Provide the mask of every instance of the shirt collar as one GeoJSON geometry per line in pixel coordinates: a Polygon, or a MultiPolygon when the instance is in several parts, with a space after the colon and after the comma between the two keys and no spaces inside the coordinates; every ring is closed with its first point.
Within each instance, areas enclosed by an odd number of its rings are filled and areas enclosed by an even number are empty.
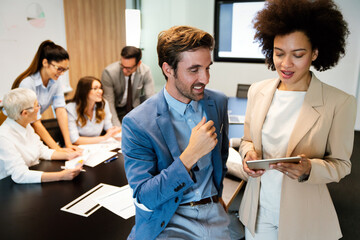
{"type": "Polygon", "coordinates": [[[167,92],[166,88],[164,88],[164,95],[165,99],[169,106],[170,107],[180,114],[182,116],[184,115],[186,110],[188,107],[188,105],[192,107],[195,112],[199,111],[198,110],[198,102],[193,100],[188,104],[183,103],[179,101],[174,98],[167,92]]]}
{"type": "MultiPolygon", "coordinates": [[[[42,86],[46,87],[43,84],[40,73],[40,71],[36,72],[36,73],[32,75],[32,79],[33,78],[35,82],[35,86],[37,87],[38,86],[42,86]]],[[[51,79],[50,79],[47,87],[48,87],[54,84],[55,82],[55,80],[51,79]]]]}
{"type": "Polygon", "coordinates": [[[25,128],[18,123],[14,120],[8,117],[6,120],[8,125],[16,132],[20,134],[21,136],[25,138],[26,136],[27,128],[29,127],[29,123],[25,128]]]}
{"type": "Polygon", "coordinates": [[[136,71],[134,72],[130,75],[128,76],[124,76],[127,81],[131,75],[131,80],[133,83],[133,80],[136,74],[136,71]]]}

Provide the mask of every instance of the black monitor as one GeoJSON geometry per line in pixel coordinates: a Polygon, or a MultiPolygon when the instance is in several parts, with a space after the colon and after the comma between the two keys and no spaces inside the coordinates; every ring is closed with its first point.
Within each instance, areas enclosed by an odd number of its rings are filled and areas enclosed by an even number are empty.
{"type": "Polygon", "coordinates": [[[261,63],[265,63],[265,58],[261,51],[258,43],[254,41],[254,37],[255,31],[252,26],[252,21],[258,11],[264,8],[265,1],[255,0],[215,0],[215,37],[214,60],[221,62],[240,62],[261,63]]]}

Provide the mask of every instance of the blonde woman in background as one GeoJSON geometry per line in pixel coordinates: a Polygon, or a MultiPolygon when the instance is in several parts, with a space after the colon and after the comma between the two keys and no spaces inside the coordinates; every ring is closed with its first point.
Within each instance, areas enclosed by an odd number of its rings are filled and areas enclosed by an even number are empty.
{"type": "Polygon", "coordinates": [[[69,160],[79,156],[79,152],[67,152],[50,149],[45,146],[29,124],[37,120],[37,115],[40,108],[37,100],[36,95],[33,91],[28,89],[18,88],[11,91],[4,96],[3,101],[3,105],[7,113],[7,118],[0,127],[0,180],[10,175],[13,180],[17,183],[35,183],[66,180],[71,180],[79,174],[82,166],[79,166],[73,169],[68,169],[57,172],[46,172],[30,170],[28,168],[39,163],[39,159],[50,160],[69,160]]]}

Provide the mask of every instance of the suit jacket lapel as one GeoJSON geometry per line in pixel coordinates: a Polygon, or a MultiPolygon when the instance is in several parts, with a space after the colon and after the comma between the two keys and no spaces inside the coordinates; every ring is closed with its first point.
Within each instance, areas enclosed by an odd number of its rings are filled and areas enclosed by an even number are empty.
{"type": "Polygon", "coordinates": [[[156,120],[158,126],[164,139],[169,150],[173,158],[179,157],[181,155],[175,135],[175,132],[172,124],[170,120],[171,119],[168,107],[168,105],[166,102],[164,95],[163,90],[159,93],[159,100],[157,104],[157,114],[158,116],[156,120]]]}
{"type": "Polygon", "coordinates": [[[133,102],[134,102],[136,98],[136,93],[139,83],[140,79],[140,75],[139,71],[136,71],[135,75],[133,72],[132,77],[132,96],[133,100],[132,98],[133,102]]]}
{"type": "MultiPolygon", "coordinates": [[[[207,116],[207,121],[212,120],[216,129],[217,139],[218,139],[218,143],[212,151],[212,155],[211,159],[213,164],[214,169],[220,168],[221,166],[221,157],[221,153],[219,147],[221,140],[222,133],[221,133],[223,126],[220,126],[219,117],[218,112],[217,114],[216,104],[214,100],[210,98],[210,97],[205,91],[205,95],[203,99],[199,102],[203,107],[207,116]]],[[[217,178],[216,175],[220,172],[215,172],[215,170],[214,171],[214,178],[217,179],[221,179],[221,177],[217,178]]]]}
{"type": "Polygon", "coordinates": [[[286,155],[290,157],[292,153],[296,146],[310,129],[312,128],[320,116],[320,115],[316,108],[323,106],[323,102],[322,87],[321,83],[312,73],[312,79],[310,83],[309,87],[305,96],[304,102],[300,111],[299,116],[295,124],[289,141],[286,155]]]}
{"type": "MultiPolygon", "coordinates": [[[[159,100],[157,104],[157,108],[158,116],[156,120],[158,126],[164,139],[169,150],[173,158],[178,157],[181,155],[175,135],[175,132],[172,124],[170,120],[171,119],[168,107],[162,89],[159,95],[159,100]]],[[[209,97],[206,93],[204,99],[199,102],[204,108],[207,115],[207,120],[213,120],[217,135],[219,141],[220,141],[221,131],[222,126],[219,125],[218,116],[216,108],[215,101],[209,97]]],[[[220,147],[216,146],[212,153],[219,152],[219,148],[220,147]]]]}
{"type": "Polygon", "coordinates": [[[121,101],[124,95],[125,91],[125,80],[126,82],[125,76],[123,72],[120,67],[119,71],[119,75],[118,86],[119,90],[116,90],[117,93],[119,91],[121,94],[121,96],[119,96],[120,101],[121,101]]]}
{"type": "Polygon", "coordinates": [[[214,120],[214,125],[216,129],[216,132],[219,138],[220,134],[220,132],[221,126],[219,126],[218,115],[216,109],[215,101],[214,100],[209,98],[209,95],[205,93],[204,99],[199,102],[203,107],[206,113],[207,117],[206,121],[212,120],[213,122],[214,120]]]}

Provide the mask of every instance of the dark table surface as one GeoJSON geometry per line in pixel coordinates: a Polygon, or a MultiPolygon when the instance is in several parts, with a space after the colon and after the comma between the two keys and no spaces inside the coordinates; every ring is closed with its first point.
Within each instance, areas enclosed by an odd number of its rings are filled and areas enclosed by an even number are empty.
{"type": "MultiPolygon", "coordinates": [[[[59,210],[64,206],[100,183],[104,183],[117,186],[123,186],[127,184],[124,168],[123,157],[119,153],[119,159],[106,164],[102,163],[93,168],[85,166],[86,172],[83,172],[72,181],[68,181],[34,184],[15,184],[10,177],[0,180],[0,238],[4,239],[101,239],[126,239],[136,219],[132,217],[126,220],[102,207],[88,217],[84,217],[59,210]]],[[[64,165],[64,161],[41,161],[40,165],[30,168],[35,170],[50,171],[59,171],[61,165],[64,165]]]]}

